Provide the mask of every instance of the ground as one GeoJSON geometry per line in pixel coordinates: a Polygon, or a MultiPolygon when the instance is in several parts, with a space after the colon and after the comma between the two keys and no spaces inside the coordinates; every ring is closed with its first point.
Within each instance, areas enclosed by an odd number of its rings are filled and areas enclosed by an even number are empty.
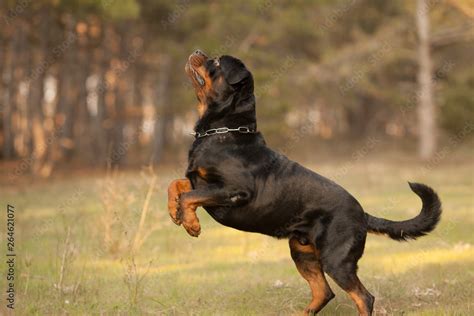
{"type": "MultiPolygon", "coordinates": [[[[50,181],[23,182],[19,185],[2,185],[1,203],[5,209],[7,204],[15,205],[16,297],[16,315],[98,314],[237,315],[298,315],[310,300],[310,292],[306,283],[298,274],[290,257],[286,240],[276,240],[262,235],[240,232],[215,223],[203,210],[199,210],[203,233],[197,238],[189,237],[182,227],[175,226],[168,218],[165,199],[167,183],[184,172],[182,167],[155,170],[156,179],[149,171],[120,173],[114,176],[97,175],[63,176],[50,181]],[[129,246],[135,241],[134,251],[129,246]]],[[[467,158],[454,161],[439,159],[427,164],[401,159],[382,163],[380,159],[368,160],[355,157],[335,162],[308,165],[314,170],[339,182],[359,200],[366,212],[396,220],[414,217],[421,208],[420,200],[409,188],[406,181],[416,181],[429,184],[438,191],[443,203],[443,218],[435,232],[416,241],[396,242],[382,236],[369,235],[364,256],[359,263],[359,276],[376,300],[376,315],[473,315],[474,246],[473,227],[473,174],[472,151],[467,158]]],[[[331,281],[336,297],[320,315],[356,315],[354,303],[331,281]]],[[[1,315],[7,309],[2,298],[1,315]]],[[[4,276],[6,265],[2,263],[0,270],[4,276]]],[[[4,238],[0,250],[5,253],[4,238]]],[[[2,237],[6,232],[2,224],[2,237]]]]}

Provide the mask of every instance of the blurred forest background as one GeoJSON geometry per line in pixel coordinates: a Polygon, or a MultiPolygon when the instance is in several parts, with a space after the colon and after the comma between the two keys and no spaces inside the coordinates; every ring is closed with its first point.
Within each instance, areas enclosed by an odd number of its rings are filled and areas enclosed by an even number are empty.
{"type": "MultiPolygon", "coordinates": [[[[474,182],[474,0],[251,0],[245,1],[177,0],[0,0],[0,205],[14,205],[16,249],[15,285],[16,315],[295,315],[303,310],[310,298],[309,289],[294,267],[286,242],[221,226],[204,211],[198,211],[203,231],[197,240],[169,220],[167,209],[167,187],[172,180],[183,176],[194,123],[197,118],[195,93],[183,69],[189,55],[198,47],[212,56],[228,54],[241,58],[254,75],[258,125],[270,146],[346,187],[373,216],[403,221],[418,214],[420,200],[408,189],[405,180],[427,183],[438,191],[443,202],[443,218],[435,232],[413,243],[396,243],[384,237],[370,236],[358,272],[365,285],[376,297],[376,315],[474,315],[472,277],[474,269],[474,182]]],[[[355,304],[329,279],[337,297],[322,311],[322,315],[356,315],[355,304]]],[[[10,265],[1,264],[0,275],[6,275],[10,265]]],[[[1,283],[3,303],[7,297],[6,284],[1,283]]],[[[1,303],[0,315],[9,315],[9,309],[1,303]]],[[[1,222],[0,236],[6,236],[7,225],[1,222]]]]}
{"type": "Polygon", "coordinates": [[[335,150],[344,144],[355,144],[374,135],[424,160],[432,159],[443,142],[460,143],[468,141],[474,129],[474,27],[474,3],[470,0],[379,1],[375,0],[299,1],[253,0],[249,1],[87,0],[2,0],[0,7],[0,160],[16,163],[12,176],[27,173],[47,177],[62,166],[99,167],[109,164],[127,167],[173,162],[178,154],[184,159],[194,122],[197,118],[194,92],[183,71],[188,54],[198,47],[212,56],[226,54],[237,56],[245,62],[255,76],[259,128],[272,146],[296,153],[315,152],[318,143],[335,150]]]}

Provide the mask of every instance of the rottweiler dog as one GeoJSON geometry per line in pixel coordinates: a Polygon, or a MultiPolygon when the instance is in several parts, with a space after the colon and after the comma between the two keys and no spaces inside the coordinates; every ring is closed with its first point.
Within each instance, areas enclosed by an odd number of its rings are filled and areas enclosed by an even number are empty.
{"type": "Polygon", "coordinates": [[[194,87],[197,97],[199,118],[195,126],[195,139],[189,151],[188,166],[184,179],[173,180],[168,189],[168,209],[173,222],[184,227],[191,236],[197,237],[200,233],[200,225],[196,212],[197,207],[202,207],[219,223],[243,231],[260,233],[279,238],[288,238],[292,258],[299,272],[308,282],[312,293],[312,300],[305,310],[305,314],[314,314],[320,311],[334,296],[324,274],[329,275],[335,283],[347,292],[361,315],[372,315],[374,298],[357,277],[357,264],[363,253],[367,233],[384,234],[395,240],[401,241],[415,239],[432,231],[440,220],[441,204],[437,194],[428,186],[418,183],[409,183],[410,189],[422,199],[422,211],[414,218],[403,221],[393,221],[373,216],[365,212],[356,199],[338,184],[304,167],[267,147],[262,134],[257,130],[253,75],[239,59],[227,55],[211,59],[199,49],[189,56],[185,69],[194,87]]]}

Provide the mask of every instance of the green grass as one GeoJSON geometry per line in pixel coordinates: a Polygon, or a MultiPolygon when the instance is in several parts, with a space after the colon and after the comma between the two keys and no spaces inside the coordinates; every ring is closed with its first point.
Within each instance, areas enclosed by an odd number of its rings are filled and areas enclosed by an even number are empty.
{"type": "MultiPolygon", "coordinates": [[[[157,170],[158,180],[152,198],[145,231],[154,225],[159,225],[134,255],[127,251],[126,242],[133,239],[147,190],[146,178],[140,173],[124,173],[115,180],[115,197],[112,202],[112,242],[104,242],[105,226],[101,220],[105,211],[101,201],[103,176],[64,177],[48,182],[40,182],[2,189],[1,203],[16,205],[17,294],[16,315],[98,314],[237,315],[278,315],[299,314],[310,300],[310,292],[306,283],[298,274],[289,256],[287,241],[241,232],[217,224],[202,210],[198,210],[203,232],[199,238],[191,238],[183,229],[172,224],[166,212],[165,194],[167,185],[176,175],[176,170],[157,170]],[[63,265],[62,290],[57,289],[63,265]],[[68,227],[70,231],[69,244],[65,243],[68,227]]],[[[418,197],[409,190],[406,180],[425,182],[439,191],[444,211],[441,225],[430,235],[413,242],[398,243],[381,236],[369,235],[365,253],[359,264],[359,275],[368,289],[376,296],[376,315],[473,315],[474,248],[473,243],[474,205],[473,163],[469,161],[435,165],[425,173],[422,164],[398,162],[355,162],[345,166],[346,172],[341,172],[344,162],[311,166],[320,173],[334,178],[354,195],[369,213],[393,219],[406,219],[416,215],[421,206],[418,197]]],[[[353,302],[330,280],[337,297],[323,310],[322,315],[356,315],[353,302]]],[[[6,267],[1,264],[1,275],[6,267]]],[[[5,251],[3,241],[0,250],[5,251]]],[[[0,311],[5,312],[3,302],[0,311]]]]}

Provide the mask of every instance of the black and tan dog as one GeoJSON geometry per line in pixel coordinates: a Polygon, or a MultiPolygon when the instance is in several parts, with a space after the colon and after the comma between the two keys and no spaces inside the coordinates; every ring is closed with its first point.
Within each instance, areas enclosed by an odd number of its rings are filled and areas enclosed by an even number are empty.
{"type": "Polygon", "coordinates": [[[326,280],[325,273],[347,292],[355,303],[361,315],[371,315],[373,308],[374,298],[363,285],[356,274],[358,261],[363,254],[367,232],[387,235],[394,240],[414,239],[433,230],[440,219],[441,203],[436,193],[424,184],[410,183],[410,187],[421,199],[423,204],[421,212],[413,219],[397,222],[375,217],[366,213],[356,199],[340,186],[328,179],[292,161],[268,148],[261,133],[257,132],[253,79],[251,73],[239,59],[229,56],[211,59],[199,50],[189,56],[185,69],[193,84],[198,100],[199,119],[195,127],[195,140],[189,152],[189,163],[185,179],[174,180],[168,188],[168,205],[171,218],[178,225],[182,224],[189,234],[196,237],[201,231],[195,208],[202,206],[219,223],[240,230],[260,233],[280,238],[288,238],[292,257],[300,274],[308,281],[312,292],[312,300],[304,312],[314,314],[321,310],[334,296],[326,280]]]}

